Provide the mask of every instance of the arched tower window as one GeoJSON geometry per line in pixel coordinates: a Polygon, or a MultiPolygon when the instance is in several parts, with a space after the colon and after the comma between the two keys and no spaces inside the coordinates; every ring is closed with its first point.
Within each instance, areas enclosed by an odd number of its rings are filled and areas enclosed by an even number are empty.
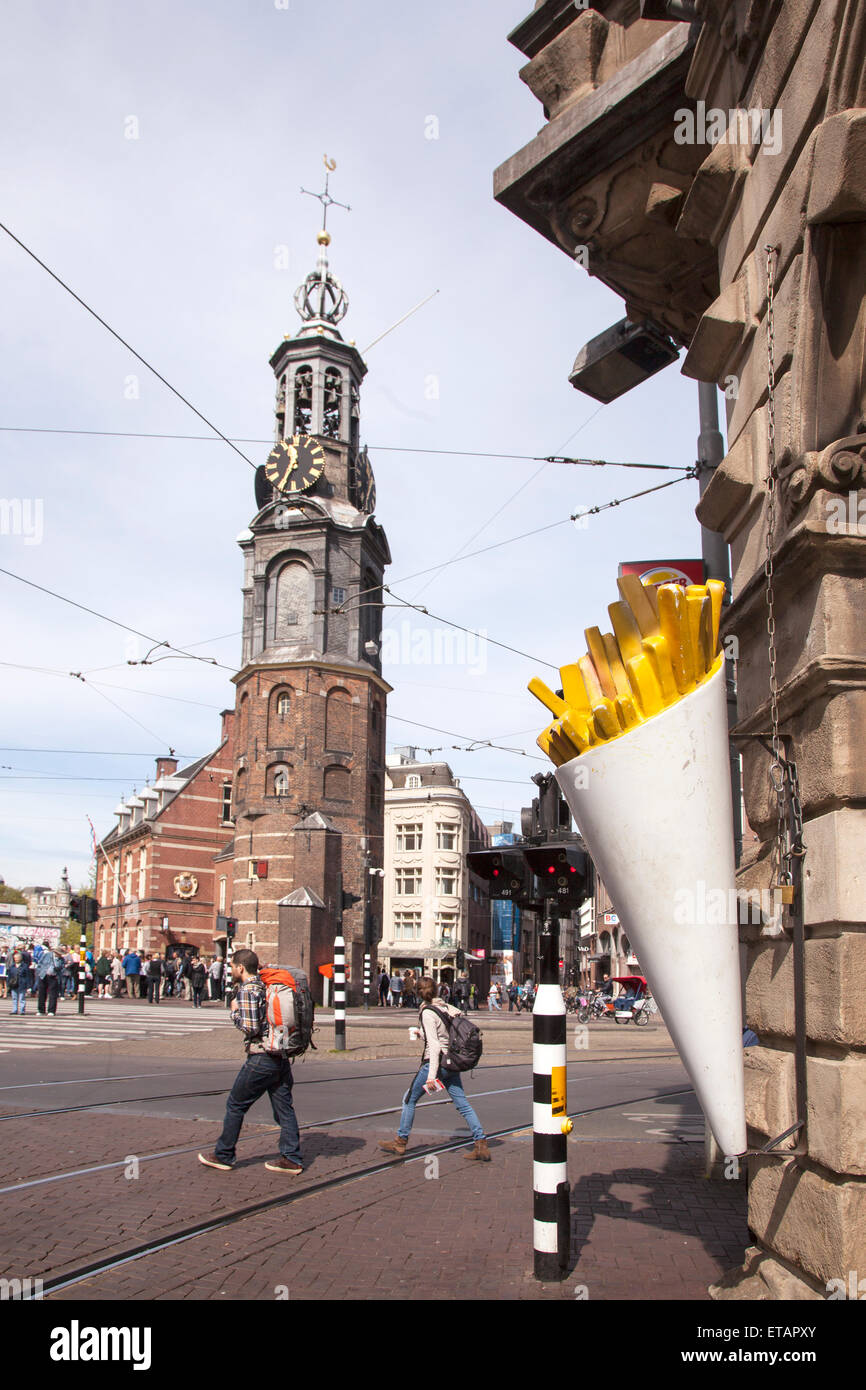
{"type": "Polygon", "coordinates": [[[239,769],[235,782],[235,801],[237,807],[241,807],[245,804],[247,792],[247,773],[245,769],[239,769]]]}
{"type": "Polygon", "coordinates": [[[295,371],[295,390],[293,432],[307,434],[311,433],[312,421],[312,403],[313,371],[310,365],[304,364],[295,371]]]}
{"type": "Polygon", "coordinates": [[[350,444],[353,450],[358,449],[360,424],[360,398],[358,388],[353,382],[350,387],[350,444]]]}
{"type": "Polygon", "coordinates": [[[360,608],[362,657],[364,653],[364,646],[369,640],[379,644],[381,630],[382,612],[381,605],[382,595],[377,576],[368,568],[364,573],[362,585],[364,592],[360,608]]]}
{"type": "Polygon", "coordinates": [[[269,769],[268,778],[270,794],[276,797],[287,797],[290,791],[289,782],[289,771],[285,765],[277,765],[269,769]]]}
{"type": "Polygon", "coordinates": [[[322,429],[323,435],[330,438],[339,438],[341,433],[342,403],[342,375],[335,367],[329,367],[325,369],[324,380],[323,420],[322,429]]]}
{"type": "Polygon", "coordinates": [[[249,696],[245,692],[241,697],[238,712],[238,747],[242,750],[244,746],[248,732],[247,728],[249,705],[249,696]]]}
{"type": "Polygon", "coordinates": [[[329,693],[326,700],[326,715],[325,746],[328,750],[350,752],[352,747],[352,711],[351,698],[347,690],[336,688],[329,693]]]}
{"type": "Polygon", "coordinates": [[[268,747],[288,747],[294,745],[294,721],[292,717],[292,692],[286,688],[279,688],[271,692],[268,715],[268,747]]]}

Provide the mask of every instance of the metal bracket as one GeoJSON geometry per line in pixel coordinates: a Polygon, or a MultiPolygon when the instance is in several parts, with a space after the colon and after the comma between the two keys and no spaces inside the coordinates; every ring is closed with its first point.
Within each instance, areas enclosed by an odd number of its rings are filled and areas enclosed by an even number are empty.
{"type": "MultiPolygon", "coordinates": [[[[797,1114],[803,1118],[760,1150],[747,1150],[745,1156],[801,1157],[807,1155],[807,1050],[805,992],[805,938],[803,900],[803,861],[806,851],[799,832],[794,839],[791,852],[794,902],[791,908],[795,1019],[794,1042],[796,1104],[797,1114]],[[775,1145],[798,1130],[799,1136],[797,1147],[775,1153],[775,1145]]],[[[791,755],[793,736],[781,733],[780,738],[785,746],[783,770],[787,779],[796,778],[796,765],[791,755]]],[[[750,734],[730,734],[731,740],[757,740],[772,755],[772,735],[767,733],[750,734]]]]}

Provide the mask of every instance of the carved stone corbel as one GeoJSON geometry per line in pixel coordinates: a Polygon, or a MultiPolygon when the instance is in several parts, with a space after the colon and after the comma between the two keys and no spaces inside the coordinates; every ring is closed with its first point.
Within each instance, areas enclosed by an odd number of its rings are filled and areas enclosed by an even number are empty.
{"type": "Polygon", "coordinates": [[[834,442],[821,451],[812,451],[795,458],[782,458],[779,462],[779,475],[786,519],[790,521],[794,514],[806,506],[812,496],[819,490],[845,494],[866,487],[866,420],[862,432],[834,442]]]}

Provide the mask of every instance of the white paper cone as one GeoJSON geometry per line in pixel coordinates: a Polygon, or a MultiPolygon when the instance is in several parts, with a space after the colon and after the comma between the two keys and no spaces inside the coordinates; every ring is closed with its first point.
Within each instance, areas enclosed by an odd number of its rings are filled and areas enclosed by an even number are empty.
{"type": "Polygon", "coordinates": [[[746,1149],[741,997],[724,665],[708,681],[651,720],[610,743],[591,750],[556,770],[557,779],[690,1077],[715,1138],[726,1156],[741,1153],[746,1149]]]}

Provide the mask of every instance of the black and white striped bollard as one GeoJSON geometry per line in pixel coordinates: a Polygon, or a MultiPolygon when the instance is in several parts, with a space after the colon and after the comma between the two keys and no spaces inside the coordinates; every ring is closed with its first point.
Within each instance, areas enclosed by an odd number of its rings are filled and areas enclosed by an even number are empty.
{"type": "Polygon", "coordinates": [[[365,1009],[369,1009],[370,1005],[371,989],[371,957],[370,953],[365,953],[364,960],[364,985],[365,1009]]]}
{"type": "Polygon", "coordinates": [[[345,1051],[346,988],[345,979],[345,943],[341,932],[336,936],[334,948],[334,1007],[335,1051],[345,1051]]]}
{"type": "Polygon", "coordinates": [[[567,1060],[566,1012],[558,975],[558,918],[551,914],[549,908],[540,944],[540,977],[533,1006],[533,1219],[534,1277],[541,1281],[556,1281],[565,1277],[570,1251],[570,1201],[567,1174],[567,1135],[572,1126],[567,1117],[566,1065],[567,1060]]]}
{"type": "MultiPolygon", "coordinates": [[[[87,924],[86,919],[86,906],[82,906],[82,911],[85,915],[85,920],[81,924],[81,930],[79,952],[78,1004],[78,1015],[83,1015],[85,1011],[86,950],[87,946],[86,935],[87,924]]],[[[82,903],[87,902],[83,898],[82,903]]]]}

